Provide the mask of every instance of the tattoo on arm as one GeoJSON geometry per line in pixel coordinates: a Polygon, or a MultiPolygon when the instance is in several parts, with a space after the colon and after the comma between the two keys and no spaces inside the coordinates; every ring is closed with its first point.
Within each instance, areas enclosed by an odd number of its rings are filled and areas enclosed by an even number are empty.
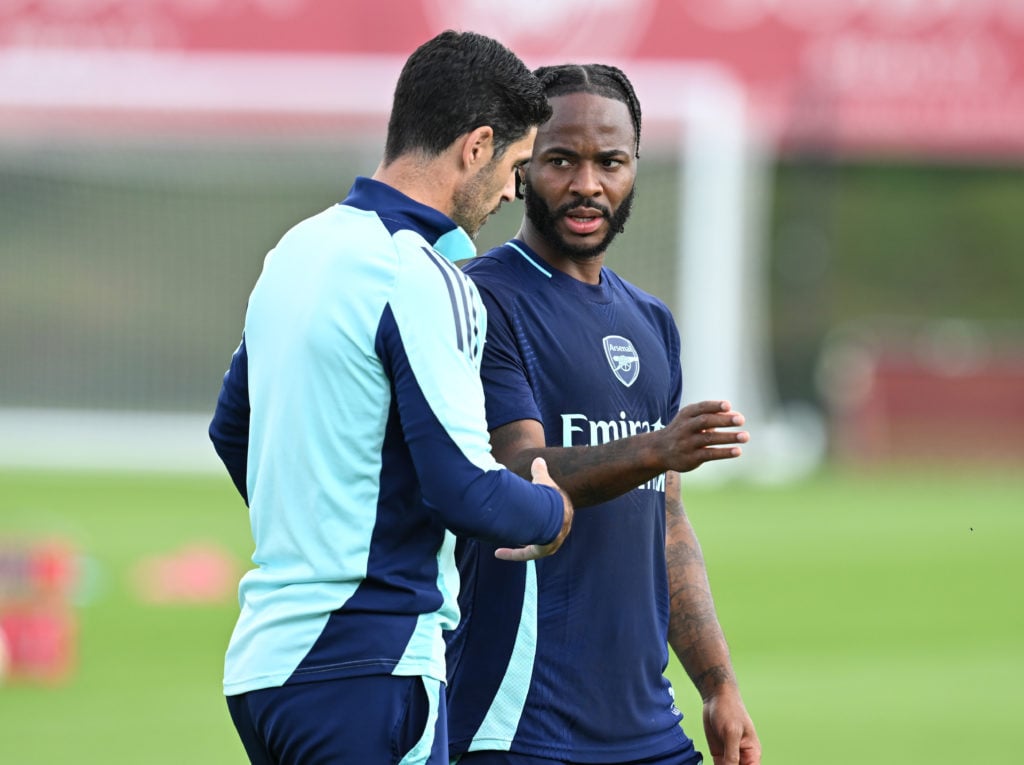
{"type": "Polygon", "coordinates": [[[666,561],[668,573],[670,614],[669,625],[669,643],[699,692],[705,698],[724,683],[735,682],[726,642],[717,618],[700,546],[685,514],[679,493],[679,474],[669,472],[666,484],[666,561]]]}

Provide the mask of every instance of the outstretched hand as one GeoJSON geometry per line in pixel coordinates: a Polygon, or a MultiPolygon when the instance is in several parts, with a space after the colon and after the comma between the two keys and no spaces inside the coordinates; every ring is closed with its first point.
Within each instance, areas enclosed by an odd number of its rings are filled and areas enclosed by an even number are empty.
{"type": "Polygon", "coordinates": [[[660,435],[668,452],[665,461],[673,471],[688,472],[709,461],[735,458],[742,454],[741,444],[749,442],[749,435],[746,431],[722,430],[744,425],[745,419],[741,413],[732,411],[729,401],[715,400],[690,404],[682,408],[660,435]]]}
{"type": "Polygon", "coordinates": [[[569,497],[554,481],[549,474],[545,460],[539,457],[534,459],[531,465],[531,472],[533,483],[550,486],[558,490],[562,497],[563,503],[563,523],[560,531],[553,541],[544,545],[534,544],[519,548],[500,548],[495,551],[495,557],[502,560],[518,562],[539,559],[552,554],[559,549],[571,528],[574,512],[573,505],[569,497]]]}

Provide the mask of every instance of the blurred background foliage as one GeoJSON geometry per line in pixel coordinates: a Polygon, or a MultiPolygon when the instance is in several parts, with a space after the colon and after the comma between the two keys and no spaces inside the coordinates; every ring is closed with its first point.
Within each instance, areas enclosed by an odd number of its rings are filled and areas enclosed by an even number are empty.
{"type": "MultiPolygon", "coordinates": [[[[246,299],[269,248],[295,222],[342,199],[355,176],[373,174],[377,152],[370,139],[237,144],[139,141],[125,144],[46,144],[0,148],[0,257],[3,267],[0,342],[5,361],[0,406],[206,411],[211,408],[225,366],[240,335],[246,299]]],[[[1018,166],[849,161],[805,155],[784,157],[766,169],[763,249],[772,362],[780,399],[823,405],[814,373],[831,332],[865,319],[968,320],[1020,353],[1024,343],[1024,168],[1018,166]]],[[[642,158],[634,216],[610,253],[608,264],[627,278],[673,305],[680,168],[673,156],[654,152],[642,158]]],[[[480,234],[479,251],[504,241],[517,230],[523,209],[519,203],[505,205],[480,234]]],[[[728,312],[731,291],[723,284],[719,304],[728,312]]]]}

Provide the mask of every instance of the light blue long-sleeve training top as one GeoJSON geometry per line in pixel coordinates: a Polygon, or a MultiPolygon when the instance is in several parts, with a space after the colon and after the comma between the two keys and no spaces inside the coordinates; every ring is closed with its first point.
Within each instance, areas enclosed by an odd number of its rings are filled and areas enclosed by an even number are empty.
{"type": "Polygon", "coordinates": [[[241,611],[226,653],[224,691],[230,695],[266,687],[367,674],[421,675],[445,680],[443,632],[458,623],[458,573],[453,561],[454,532],[507,544],[543,543],[555,538],[562,524],[562,501],[555,489],[531,484],[501,468],[491,456],[479,372],[486,314],[473,283],[450,262],[475,255],[470,238],[446,216],[378,182],[359,177],[345,201],[297,224],[272,249],[249,299],[242,341],[224,381],[209,435],[249,505],[256,566],[243,576],[239,590],[241,611]]]}

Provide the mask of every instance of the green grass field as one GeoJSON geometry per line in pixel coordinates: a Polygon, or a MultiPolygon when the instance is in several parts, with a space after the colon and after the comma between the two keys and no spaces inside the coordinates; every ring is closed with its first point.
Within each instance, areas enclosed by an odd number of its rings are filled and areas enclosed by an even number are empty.
{"type": "MultiPolygon", "coordinates": [[[[688,511],[702,541],[712,583],[747,702],[762,738],[766,764],[803,765],[882,763],[970,764],[1015,761],[1019,756],[1019,726],[1024,707],[1024,479],[1005,472],[972,473],[948,470],[907,474],[827,474],[793,486],[697,486],[683,489],[688,511]]],[[[61,763],[231,764],[245,762],[220,694],[221,659],[237,606],[230,598],[217,605],[146,605],[136,596],[132,576],[142,556],[167,553],[195,541],[215,542],[245,562],[250,546],[246,513],[226,477],[60,475],[29,472],[0,472],[0,533],[57,534],[76,543],[89,561],[85,600],[79,611],[79,666],[69,681],[55,687],[14,684],[0,687],[0,762],[26,765],[61,763]]],[[[704,747],[698,700],[680,668],[669,667],[689,733],[704,747]]]]}

